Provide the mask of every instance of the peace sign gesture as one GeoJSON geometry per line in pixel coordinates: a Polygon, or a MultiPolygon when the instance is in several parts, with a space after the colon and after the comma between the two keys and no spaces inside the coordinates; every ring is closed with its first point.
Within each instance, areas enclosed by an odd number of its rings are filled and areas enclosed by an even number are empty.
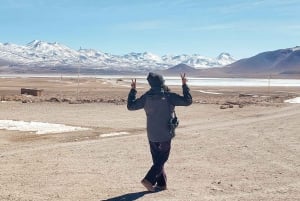
{"type": "Polygon", "coordinates": [[[182,82],[182,85],[185,85],[187,82],[187,80],[185,76],[186,76],[185,72],[184,74],[180,74],[182,82]]]}
{"type": "Polygon", "coordinates": [[[132,79],[131,86],[132,89],[136,89],[136,79],[132,79]]]}

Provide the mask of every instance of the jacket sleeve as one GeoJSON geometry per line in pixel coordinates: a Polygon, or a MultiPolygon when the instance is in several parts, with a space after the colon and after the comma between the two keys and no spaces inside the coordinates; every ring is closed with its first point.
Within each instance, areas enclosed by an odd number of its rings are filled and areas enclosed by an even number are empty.
{"type": "Polygon", "coordinates": [[[171,103],[175,106],[187,106],[191,105],[193,101],[192,100],[192,96],[191,96],[189,87],[185,84],[186,85],[182,85],[183,92],[183,96],[179,95],[180,94],[173,93],[169,94],[171,95],[171,103]]]}
{"type": "Polygon", "coordinates": [[[145,95],[143,95],[139,98],[136,99],[136,97],[137,91],[135,89],[131,89],[128,96],[127,103],[127,109],[130,110],[135,110],[142,109],[144,107],[145,101],[145,95]]]}

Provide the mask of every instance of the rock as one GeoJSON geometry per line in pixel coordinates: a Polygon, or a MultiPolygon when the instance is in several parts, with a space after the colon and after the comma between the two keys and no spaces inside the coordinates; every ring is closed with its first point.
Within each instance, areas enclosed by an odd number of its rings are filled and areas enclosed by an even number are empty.
{"type": "Polygon", "coordinates": [[[58,98],[54,97],[52,97],[48,100],[51,102],[61,102],[58,98]]]}
{"type": "Polygon", "coordinates": [[[83,102],[79,100],[71,100],[70,99],[69,104],[82,104],[83,102]]]}
{"type": "Polygon", "coordinates": [[[227,109],[228,107],[228,105],[222,105],[221,104],[220,109],[227,109]]]}

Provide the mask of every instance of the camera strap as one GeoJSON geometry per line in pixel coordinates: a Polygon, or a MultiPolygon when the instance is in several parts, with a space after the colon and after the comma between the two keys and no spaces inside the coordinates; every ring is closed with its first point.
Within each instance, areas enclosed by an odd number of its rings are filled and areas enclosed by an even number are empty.
{"type": "MultiPolygon", "coordinates": [[[[165,99],[166,98],[169,108],[172,118],[173,116],[174,111],[175,113],[175,107],[173,111],[172,110],[170,99],[170,96],[168,92],[165,92],[164,95],[165,99]]],[[[176,117],[176,114],[175,115],[176,117]]]]}
{"type": "MultiPolygon", "coordinates": [[[[174,118],[177,118],[176,114],[175,109],[173,110],[174,118]]],[[[172,114],[172,116],[173,116],[173,115],[172,114]]]]}
{"type": "Polygon", "coordinates": [[[169,107],[169,109],[171,113],[172,118],[177,118],[177,116],[175,110],[175,105],[173,111],[171,105],[172,105],[169,99],[170,97],[169,93],[168,95],[167,93],[166,96],[165,96],[167,100],[169,107]]]}

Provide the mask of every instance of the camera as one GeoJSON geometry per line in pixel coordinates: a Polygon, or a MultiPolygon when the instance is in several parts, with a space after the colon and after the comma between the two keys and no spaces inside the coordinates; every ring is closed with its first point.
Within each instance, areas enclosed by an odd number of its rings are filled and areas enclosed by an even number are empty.
{"type": "Polygon", "coordinates": [[[177,116],[173,117],[169,120],[169,124],[167,125],[169,125],[170,133],[173,139],[174,136],[175,138],[175,130],[178,126],[179,125],[179,121],[177,117],[175,117],[177,116]]]}

